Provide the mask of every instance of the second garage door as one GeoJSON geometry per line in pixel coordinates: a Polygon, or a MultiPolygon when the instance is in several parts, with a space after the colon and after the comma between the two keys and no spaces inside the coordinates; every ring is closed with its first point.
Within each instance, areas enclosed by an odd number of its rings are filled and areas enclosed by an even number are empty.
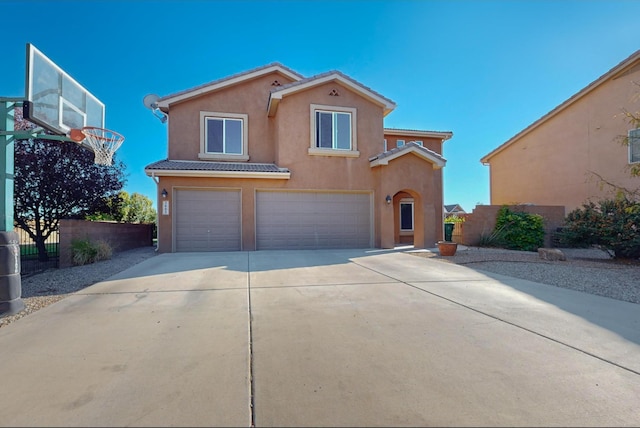
{"type": "Polygon", "coordinates": [[[311,249],[370,248],[372,244],[372,210],[370,193],[285,192],[258,191],[256,195],[256,242],[258,250],[275,249],[311,249]]]}
{"type": "Polygon", "coordinates": [[[175,251],[179,252],[192,251],[237,251],[241,249],[241,208],[240,191],[232,190],[178,189],[175,194],[175,251]]]}

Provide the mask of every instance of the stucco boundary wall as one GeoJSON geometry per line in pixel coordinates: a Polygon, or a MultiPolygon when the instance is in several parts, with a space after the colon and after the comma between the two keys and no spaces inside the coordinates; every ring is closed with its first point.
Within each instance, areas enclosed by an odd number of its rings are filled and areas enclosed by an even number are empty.
{"type": "Polygon", "coordinates": [[[102,222],[79,220],[72,220],[67,219],[59,221],[59,247],[60,259],[59,264],[61,268],[73,266],[71,246],[72,241],[79,239],[88,239],[91,241],[97,241],[102,240],[110,244],[114,253],[141,247],[149,246],[153,245],[153,224],[140,224],[109,222],[102,222]]]}
{"type": "MultiPolygon", "coordinates": [[[[460,217],[464,217],[465,221],[462,225],[460,234],[453,234],[452,239],[460,244],[471,246],[477,246],[480,242],[481,236],[491,234],[495,227],[497,214],[499,210],[503,205],[478,205],[468,214],[461,214],[460,217]]],[[[523,212],[540,215],[544,218],[545,238],[545,247],[552,247],[552,237],[557,228],[564,225],[565,213],[565,206],[518,205],[507,205],[509,209],[515,212],[523,212]]]]}

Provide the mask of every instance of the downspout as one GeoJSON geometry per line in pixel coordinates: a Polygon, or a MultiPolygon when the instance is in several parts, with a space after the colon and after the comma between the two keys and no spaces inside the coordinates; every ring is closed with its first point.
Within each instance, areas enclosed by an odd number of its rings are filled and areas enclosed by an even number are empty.
{"type": "MultiPolygon", "coordinates": [[[[159,220],[160,210],[157,210],[157,231],[156,229],[157,235],[157,242],[156,247],[154,251],[157,252],[159,248],[160,225],[160,218],[159,220]]],[[[158,187],[159,181],[158,177],[155,176],[155,172],[151,170],[151,177],[158,187]]],[[[156,192],[158,189],[157,187],[156,192]]]]}

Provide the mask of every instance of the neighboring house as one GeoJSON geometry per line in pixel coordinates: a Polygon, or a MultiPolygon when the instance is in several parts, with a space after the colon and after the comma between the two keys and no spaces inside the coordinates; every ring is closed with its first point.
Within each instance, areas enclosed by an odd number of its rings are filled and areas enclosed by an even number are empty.
{"type": "Polygon", "coordinates": [[[306,78],[277,62],[160,98],[157,102],[159,109],[168,116],[168,157],[145,167],[145,173],[156,181],[158,190],[158,248],[160,252],[343,248],[392,248],[408,235],[416,247],[432,247],[442,236],[442,167],[446,164],[442,154],[442,143],[453,135],[449,132],[384,129],[383,118],[396,107],[392,101],[340,72],[333,71],[306,78]],[[405,144],[398,147],[397,140],[404,140],[405,144]]]}
{"type": "Polygon", "coordinates": [[[462,214],[466,214],[466,213],[462,207],[458,204],[452,204],[448,205],[444,205],[444,217],[446,217],[450,215],[462,214]]]}
{"type": "Polygon", "coordinates": [[[481,159],[482,163],[490,166],[490,187],[491,205],[512,204],[562,205],[567,213],[587,202],[609,196],[607,186],[602,188],[596,174],[608,181],[622,187],[633,189],[640,187],[639,178],[631,178],[628,171],[629,164],[640,162],[640,144],[622,145],[619,140],[633,128],[623,112],[637,112],[640,108],[640,49],[566,101],[481,159]]]}

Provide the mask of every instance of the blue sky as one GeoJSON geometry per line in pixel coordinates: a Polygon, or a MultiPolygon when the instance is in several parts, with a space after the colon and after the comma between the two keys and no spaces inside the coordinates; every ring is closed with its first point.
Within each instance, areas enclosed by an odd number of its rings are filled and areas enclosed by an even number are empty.
{"type": "Polygon", "coordinates": [[[25,95],[25,45],[30,42],[106,104],[106,127],[122,133],[126,139],[117,156],[127,164],[127,191],[142,193],[155,201],[155,182],[144,174],[144,166],[167,157],[167,129],[141,102],[149,92],[163,96],[276,61],[306,76],[337,69],[395,102],[398,107],[385,118],[385,127],[448,131],[455,135],[445,143],[444,204],[458,203],[468,212],[478,203],[489,204],[489,170],[479,162],[482,157],[635,52],[640,46],[640,0],[578,1],[504,1],[416,1],[214,1],[210,0],[150,1],[60,1],[0,0],[0,16],[5,24],[0,72],[0,97],[19,97],[25,95]]]}

